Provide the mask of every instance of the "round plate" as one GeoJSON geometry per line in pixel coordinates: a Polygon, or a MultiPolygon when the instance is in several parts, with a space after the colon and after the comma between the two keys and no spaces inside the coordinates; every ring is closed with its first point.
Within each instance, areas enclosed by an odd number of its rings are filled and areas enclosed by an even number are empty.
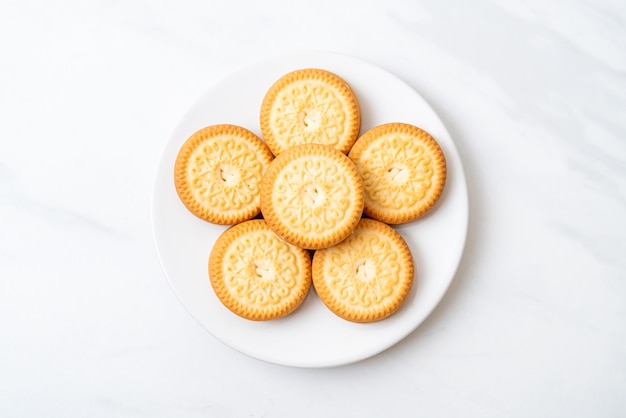
{"type": "Polygon", "coordinates": [[[464,248],[468,219],[467,189],[461,161],[452,139],[438,116],[418,93],[393,75],[375,66],[355,58],[329,53],[295,53],[260,61],[232,73],[214,84],[186,114],[165,146],[154,183],[152,205],[153,236],[162,267],[178,298],[196,320],[213,335],[227,345],[252,357],[277,364],[302,367],[325,367],[352,363],[375,355],[397,343],[418,327],[440,301],[453,278],[464,248]],[[173,178],[174,161],[183,142],[195,131],[209,125],[223,123],[240,125],[260,135],[259,116],[262,99],[273,82],[289,71],[308,67],[322,68],[336,73],[350,84],[359,99],[362,115],[361,133],[379,124],[389,122],[406,122],[422,127],[437,139],[447,158],[448,176],[444,192],[437,205],[428,215],[414,222],[396,227],[411,248],[415,263],[415,281],[412,291],[403,305],[394,315],[382,321],[368,324],[351,323],[332,314],[322,303],[312,289],[300,308],[286,318],[265,322],[254,322],[240,318],[225,308],[215,296],[208,277],[208,257],[214,242],[225,228],[202,221],[187,211],[176,194],[173,178]]]}

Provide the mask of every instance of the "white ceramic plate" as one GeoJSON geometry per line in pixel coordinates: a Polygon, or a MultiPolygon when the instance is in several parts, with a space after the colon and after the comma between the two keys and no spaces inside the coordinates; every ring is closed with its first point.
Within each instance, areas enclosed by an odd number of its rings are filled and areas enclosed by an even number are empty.
{"type": "Polygon", "coordinates": [[[214,84],[188,112],[173,133],[166,145],[157,171],[153,190],[152,213],[154,240],[163,269],[177,296],[195,319],[213,335],[227,345],[252,357],[277,364],[304,367],[324,367],[352,363],[377,354],[397,343],[418,327],[440,301],[452,280],[464,249],[468,218],[467,190],[462,165],[456,148],[441,120],[417,92],[396,77],[378,67],[354,58],[335,54],[317,53],[296,53],[267,59],[237,70],[214,84]],[[208,278],[208,256],[215,240],[225,227],[207,223],[190,214],[177,197],[173,181],[173,166],[179,148],[190,135],[199,129],[212,124],[227,123],[240,125],[260,135],[258,115],[264,94],[273,82],[289,71],[307,67],[318,67],[337,73],[351,85],[359,100],[362,113],[361,133],[381,123],[396,121],[414,124],[430,132],[439,142],[446,156],[448,168],[448,176],[445,190],[437,206],[425,218],[396,228],[403,236],[413,252],[416,268],[414,287],[404,305],[391,317],[377,323],[359,324],[344,321],[328,311],[312,290],[300,308],[286,318],[265,322],[253,322],[238,317],[225,308],[215,296],[208,278]]]}

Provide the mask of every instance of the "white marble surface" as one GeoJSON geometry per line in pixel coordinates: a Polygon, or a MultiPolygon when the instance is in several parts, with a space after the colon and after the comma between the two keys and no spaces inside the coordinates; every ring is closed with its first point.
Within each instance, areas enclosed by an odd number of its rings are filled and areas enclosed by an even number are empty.
{"type": "Polygon", "coordinates": [[[617,417],[626,414],[626,18],[626,4],[618,1],[361,1],[323,0],[305,3],[282,1],[0,1],[0,417],[417,417],[617,417]],[[466,250],[454,282],[435,312],[404,341],[379,355],[352,365],[327,369],[300,369],[269,364],[244,356],[221,343],[199,326],[179,303],[163,275],[153,245],[150,218],[152,180],[162,148],[185,111],[216,78],[266,55],[310,49],[343,53],[372,62],[401,77],[425,97],[444,121],[457,145],[465,166],[470,198],[470,219],[466,250]]]}

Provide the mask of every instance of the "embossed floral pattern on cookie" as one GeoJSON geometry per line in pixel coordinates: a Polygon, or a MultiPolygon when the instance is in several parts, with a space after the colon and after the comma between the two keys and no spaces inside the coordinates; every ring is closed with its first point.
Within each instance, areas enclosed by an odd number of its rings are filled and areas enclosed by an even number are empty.
{"type": "Polygon", "coordinates": [[[283,223],[293,229],[302,229],[304,233],[322,233],[328,229],[336,228],[337,224],[341,222],[352,204],[351,199],[352,190],[348,172],[322,158],[312,157],[304,161],[296,160],[286,164],[276,178],[276,189],[273,196],[274,206],[279,208],[283,223]]]}
{"type": "Polygon", "coordinates": [[[260,181],[264,168],[257,158],[256,150],[245,143],[229,142],[226,135],[221,137],[215,137],[213,141],[204,144],[191,153],[188,169],[188,175],[191,181],[192,192],[198,201],[204,202],[208,205],[224,211],[240,208],[251,203],[257,194],[260,181]]]}
{"type": "Polygon", "coordinates": [[[273,110],[280,113],[281,117],[277,118],[274,130],[275,135],[284,139],[285,148],[289,148],[304,143],[312,143],[316,142],[337,147],[339,140],[346,130],[345,123],[347,116],[341,102],[333,91],[327,88],[326,85],[317,80],[311,80],[294,83],[276,95],[276,106],[273,110]]]}

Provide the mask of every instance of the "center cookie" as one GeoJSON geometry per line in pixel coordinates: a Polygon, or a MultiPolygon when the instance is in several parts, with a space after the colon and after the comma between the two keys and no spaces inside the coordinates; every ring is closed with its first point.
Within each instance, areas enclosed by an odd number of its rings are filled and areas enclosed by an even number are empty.
{"type": "Polygon", "coordinates": [[[362,215],[364,202],[364,193],[361,179],[354,164],[346,155],[326,145],[314,144],[307,144],[294,147],[282,153],[270,164],[261,182],[261,211],[269,226],[286,241],[301,248],[312,249],[327,248],[343,240],[354,230],[362,215]]]}

